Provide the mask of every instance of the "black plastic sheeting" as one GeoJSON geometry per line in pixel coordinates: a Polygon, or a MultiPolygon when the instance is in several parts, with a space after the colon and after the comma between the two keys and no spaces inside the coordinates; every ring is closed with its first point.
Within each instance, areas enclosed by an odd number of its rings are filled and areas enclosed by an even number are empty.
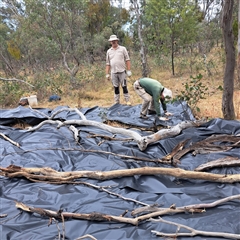
{"type": "MultiPolygon", "coordinates": [[[[54,109],[31,109],[23,107],[6,110],[0,110],[0,132],[19,143],[21,147],[17,147],[0,137],[0,145],[1,167],[7,167],[12,164],[23,167],[50,167],[58,171],[96,170],[107,171],[122,169],[129,169],[147,166],[156,167],[172,167],[167,165],[123,159],[119,157],[102,153],[84,152],[80,149],[98,150],[112,152],[117,154],[132,155],[153,159],[160,158],[171,152],[176,145],[185,139],[190,139],[189,144],[200,141],[214,134],[228,134],[235,135],[240,134],[240,123],[236,121],[228,121],[220,119],[214,119],[197,128],[191,128],[184,130],[177,136],[161,140],[151,145],[143,152],[139,151],[136,143],[132,141],[105,141],[100,144],[101,138],[89,138],[89,133],[113,136],[109,132],[90,126],[75,126],[78,130],[81,138],[77,145],[67,126],[57,129],[57,125],[46,124],[34,132],[11,127],[17,123],[27,123],[31,125],[35,125],[45,120],[56,111],[67,106],[54,109]]],[[[61,209],[65,212],[82,213],[90,213],[95,212],[119,216],[128,210],[126,217],[131,217],[131,211],[144,205],[128,201],[87,186],[66,184],[54,185],[43,183],[34,183],[22,178],[10,178],[0,177],[1,195],[0,202],[1,214],[8,214],[7,218],[1,218],[0,233],[0,239],[5,240],[37,239],[48,240],[58,239],[58,227],[53,223],[48,227],[49,219],[40,215],[24,212],[16,217],[20,210],[15,207],[15,200],[31,206],[57,211],[61,209]]],[[[81,180],[100,186],[112,186],[108,190],[115,193],[150,205],[155,203],[167,208],[174,203],[178,207],[191,204],[208,203],[233,195],[240,194],[240,183],[229,184],[213,183],[208,181],[179,179],[168,176],[138,176],[126,177],[103,181],[87,179],[81,180]]],[[[121,223],[65,219],[65,239],[72,240],[89,233],[97,239],[116,240],[132,239],[136,240],[161,239],[150,231],[152,230],[172,233],[176,232],[176,227],[170,225],[147,221],[141,223],[137,226],[121,223]]],[[[206,210],[206,212],[190,214],[185,213],[163,216],[164,219],[189,226],[198,230],[240,234],[240,203],[238,199],[206,210]]],[[[101,122],[112,120],[128,124],[142,135],[147,135],[152,133],[137,130],[136,126],[148,128],[153,125],[154,118],[153,116],[148,120],[139,119],[141,105],[133,106],[126,106],[117,104],[107,109],[98,107],[79,109],[89,120],[101,122]]],[[[235,148],[230,151],[206,154],[199,154],[194,156],[190,153],[181,158],[181,163],[178,167],[188,170],[192,170],[201,164],[227,156],[240,157],[240,148],[235,148]]],[[[168,110],[174,114],[166,124],[172,126],[184,120],[195,120],[188,106],[177,103],[168,106],[168,110]]],[[[235,174],[240,172],[239,166],[229,168],[216,168],[208,171],[211,172],[225,174],[235,174]]],[[[63,111],[54,118],[64,120],[79,119],[79,115],[71,111],[63,111]]],[[[222,238],[197,236],[192,238],[181,237],[177,239],[220,239],[222,238]]],[[[116,138],[126,138],[126,136],[117,135],[116,138]]],[[[58,225],[62,233],[62,225],[59,221],[58,225]]],[[[157,124],[164,125],[163,121],[157,124]]]]}

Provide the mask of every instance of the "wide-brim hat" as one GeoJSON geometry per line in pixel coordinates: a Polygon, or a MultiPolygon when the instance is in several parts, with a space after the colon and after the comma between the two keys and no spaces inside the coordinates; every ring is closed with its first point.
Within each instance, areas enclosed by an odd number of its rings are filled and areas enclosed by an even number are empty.
{"type": "Polygon", "coordinates": [[[115,40],[119,41],[119,40],[116,35],[111,35],[108,41],[111,42],[111,41],[115,41],[115,40]]]}
{"type": "Polygon", "coordinates": [[[170,89],[164,88],[163,92],[163,96],[166,98],[172,98],[172,91],[170,89]]]}

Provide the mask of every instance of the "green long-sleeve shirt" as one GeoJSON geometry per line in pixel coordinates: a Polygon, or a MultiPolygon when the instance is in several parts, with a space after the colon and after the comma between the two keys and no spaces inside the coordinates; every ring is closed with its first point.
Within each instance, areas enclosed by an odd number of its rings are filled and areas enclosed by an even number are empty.
{"type": "Polygon", "coordinates": [[[154,79],[150,78],[140,78],[139,81],[142,88],[144,88],[147,93],[153,97],[154,105],[156,111],[158,116],[160,116],[160,102],[161,100],[162,107],[165,112],[167,110],[165,101],[161,98],[161,92],[162,92],[164,88],[161,83],[154,79]]]}

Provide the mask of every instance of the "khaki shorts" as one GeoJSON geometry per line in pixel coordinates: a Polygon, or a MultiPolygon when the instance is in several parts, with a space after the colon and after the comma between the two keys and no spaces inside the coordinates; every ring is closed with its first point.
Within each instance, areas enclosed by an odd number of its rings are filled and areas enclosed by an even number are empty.
{"type": "Polygon", "coordinates": [[[122,86],[123,87],[127,85],[126,75],[126,71],[119,73],[112,73],[111,76],[113,86],[116,87],[122,86]]]}

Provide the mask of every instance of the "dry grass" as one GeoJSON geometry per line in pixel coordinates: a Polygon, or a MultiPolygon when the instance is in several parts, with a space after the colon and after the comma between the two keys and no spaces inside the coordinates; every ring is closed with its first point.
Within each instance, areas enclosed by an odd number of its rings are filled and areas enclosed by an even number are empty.
{"type": "MultiPolygon", "coordinates": [[[[184,84],[190,80],[190,76],[196,77],[200,72],[203,76],[200,82],[209,89],[206,95],[206,99],[201,100],[198,105],[201,111],[195,115],[198,117],[217,118],[222,118],[222,91],[217,89],[219,86],[223,86],[224,60],[224,49],[217,47],[208,54],[207,61],[211,64],[211,74],[207,71],[205,66],[204,66],[202,58],[197,54],[191,58],[188,62],[182,60],[183,58],[176,59],[177,62],[175,71],[179,76],[172,76],[171,69],[159,68],[157,64],[153,62],[148,64],[152,67],[151,72],[151,77],[157,79],[166,87],[170,88],[173,92],[174,95],[179,94],[181,90],[184,90],[184,84]]],[[[106,80],[104,77],[96,77],[83,88],[77,89],[71,91],[68,85],[62,89],[66,94],[61,95],[62,100],[57,102],[50,102],[46,99],[40,100],[39,107],[46,108],[54,108],[60,105],[72,107],[92,107],[96,106],[103,107],[109,107],[114,103],[113,94],[113,88],[111,82],[106,80]]],[[[141,76],[141,69],[139,56],[131,56],[132,60],[132,68],[133,76],[128,79],[128,89],[130,93],[132,106],[133,105],[141,104],[141,100],[137,94],[133,91],[133,82],[141,76]]],[[[234,93],[234,106],[237,119],[240,119],[240,92],[239,87],[236,87],[234,93]]],[[[104,72],[104,62],[95,67],[97,71],[92,71],[90,76],[94,76],[96,72],[104,72]]],[[[89,69],[86,70],[86,75],[82,69],[82,76],[89,76],[89,69]]],[[[125,104],[123,97],[122,90],[121,88],[121,103],[125,104]]]]}
{"type": "MultiPolygon", "coordinates": [[[[61,105],[63,106],[76,107],[92,107],[96,106],[103,107],[107,107],[111,106],[114,102],[113,95],[113,88],[110,81],[104,80],[106,79],[101,79],[102,85],[100,89],[92,91],[73,90],[71,96],[62,96],[61,101],[53,102],[49,102],[46,100],[40,102],[38,107],[47,108],[54,108],[61,105]]],[[[201,111],[197,115],[198,117],[217,118],[222,118],[222,91],[218,90],[218,86],[222,85],[222,77],[212,78],[204,76],[202,80],[203,84],[209,88],[209,92],[206,96],[206,99],[201,100],[198,105],[201,111]]],[[[173,77],[168,73],[161,72],[157,74],[153,74],[153,78],[157,79],[165,86],[171,89],[174,95],[179,94],[180,90],[184,90],[183,84],[189,80],[189,76],[173,77]]],[[[138,95],[134,92],[133,88],[133,84],[136,79],[140,77],[133,75],[128,81],[128,87],[131,97],[131,101],[132,105],[141,104],[141,100],[138,95]]],[[[234,103],[235,111],[237,119],[240,119],[240,90],[235,89],[234,94],[234,103]]],[[[123,97],[122,90],[121,93],[121,103],[125,104],[123,97]]]]}

